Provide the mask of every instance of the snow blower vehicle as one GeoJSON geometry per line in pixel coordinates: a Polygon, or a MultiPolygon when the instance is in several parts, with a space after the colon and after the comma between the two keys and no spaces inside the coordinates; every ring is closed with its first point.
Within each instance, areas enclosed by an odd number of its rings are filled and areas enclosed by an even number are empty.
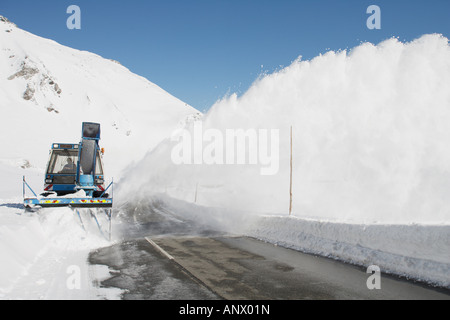
{"type": "Polygon", "coordinates": [[[85,208],[91,217],[96,221],[98,228],[102,231],[96,212],[104,211],[111,225],[113,199],[107,192],[109,188],[113,189],[113,181],[105,189],[105,183],[102,157],[104,153],[104,149],[99,147],[100,133],[100,124],[89,122],[82,122],[82,136],[81,140],[78,144],[62,143],[53,143],[50,150],[44,181],[44,192],[37,196],[36,194],[23,177],[23,190],[24,206],[26,210],[35,211],[41,208],[69,207],[74,209],[80,219],[81,224],[84,229],[84,225],[80,213],[81,209],[85,208]],[[26,187],[33,193],[34,197],[26,197],[26,187]]]}

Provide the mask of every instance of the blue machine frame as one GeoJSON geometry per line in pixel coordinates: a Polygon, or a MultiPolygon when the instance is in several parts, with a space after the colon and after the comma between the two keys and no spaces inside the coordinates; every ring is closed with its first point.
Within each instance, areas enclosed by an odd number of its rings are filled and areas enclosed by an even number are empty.
{"type": "Polygon", "coordinates": [[[75,177],[74,184],[68,183],[52,184],[52,190],[46,186],[45,191],[64,192],[69,194],[61,197],[52,197],[50,192],[45,196],[38,197],[23,177],[23,195],[25,208],[30,209],[36,207],[61,207],[65,206],[74,207],[88,207],[111,208],[113,204],[112,196],[108,198],[106,192],[110,187],[113,191],[113,182],[110,183],[107,188],[102,187],[98,192],[99,183],[103,185],[103,171],[100,176],[95,172],[97,158],[100,150],[98,143],[100,139],[100,124],[88,122],[83,122],[82,127],[82,138],[79,144],[66,144],[56,143],[52,144],[52,150],[77,150],[77,156],[76,173],[67,174],[61,173],[56,174],[47,172],[45,178],[45,185],[48,186],[55,177],[75,177]],[[92,141],[86,143],[86,150],[90,149],[92,156],[91,160],[88,156],[86,160],[91,171],[86,173],[82,173],[80,160],[82,156],[85,141],[92,141]],[[86,197],[70,197],[70,193],[74,193],[80,190],[85,190],[86,197]],[[26,187],[33,193],[34,197],[26,197],[26,187]],[[94,196],[94,192],[101,193],[100,196],[94,196]]]}

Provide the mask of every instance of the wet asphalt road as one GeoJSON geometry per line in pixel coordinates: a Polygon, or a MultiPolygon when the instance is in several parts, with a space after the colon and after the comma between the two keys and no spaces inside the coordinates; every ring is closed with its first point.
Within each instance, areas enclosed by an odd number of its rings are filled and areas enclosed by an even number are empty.
{"type": "Polygon", "coordinates": [[[103,287],[119,288],[123,290],[122,299],[128,300],[288,300],[311,299],[315,300],[332,299],[450,299],[450,291],[431,287],[384,274],[380,276],[381,289],[368,290],[366,283],[369,276],[365,269],[326,258],[316,256],[277,246],[246,237],[232,237],[209,230],[196,228],[195,223],[180,220],[161,208],[147,208],[147,214],[142,214],[140,210],[128,215],[129,221],[123,225],[123,231],[131,237],[115,245],[90,252],[89,263],[106,265],[112,270],[110,278],[102,281],[99,285],[103,287]]]}
{"type": "Polygon", "coordinates": [[[90,264],[106,264],[114,271],[111,278],[102,281],[101,286],[124,289],[123,299],[170,300],[201,300],[216,299],[239,300],[287,300],[310,299],[316,300],[333,299],[450,299],[449,292],[432,288],[383,274],[380,279],[381,289],[368,290],[366,282],[370,275],[360,268],[322,257],[318,257],[279,247],[246,237],[220,237],[216,238],[194,237],[163,237],[150,239],[153,245],[146,239],[127,241],[92,252],[89,258],[90,264]]]}

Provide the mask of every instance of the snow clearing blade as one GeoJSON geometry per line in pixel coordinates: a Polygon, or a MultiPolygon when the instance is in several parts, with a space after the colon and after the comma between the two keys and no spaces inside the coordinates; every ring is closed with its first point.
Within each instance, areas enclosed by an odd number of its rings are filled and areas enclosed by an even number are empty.
{"type": "MultiPolygon", "coordinates": [[[[104,198],[106,197],[70,197],[70,194],[65,196],[44,196],[39,197],[28,184],[23,176],[23,189],[24,205],[25,209],[30,209],[42,207],[44,208],[61,207],[84,208],[112,208],[113,204],[113,197],[104,198]],[[25,186],[33,193],[34,197],[26,197],[25,194],[25,186]]],[[[113,185],[112,181],[109,186],[105,189],[104,194],[106,194],[106,191],[113,185]]],[[[55,193],[51,194],[55,195],[55,193]]]]}
{"type": "MultiPolygon", "coordinates": [[[[86,220],[90,218],[96,223],[94,224],[104,238],[109,241],[111,240],[111,232],[113,199],[101,197],[97,198],[82,197],[72,198],[66,196],[56,197],[44,196],[38,197],[23,177],[24,203],[24,207],[26,211],[38,212],[42,209],[47,208],[70,207],[77,216],[79,220],[81,228],[88,233],[89,233],[86,220]],[[25,197],[25,188],[27,188],[33,193],[34,197],[25,197]],[[103,220],[99,218],[103,216],[103,220]]],[[[105,189],[105,193],[113,183],[111,182],[109,186],[105,189]]]]}
{"type": "Polygon", "coordinates": [[[88,208],[112,208],[112,199],[98,198],[44,198],[25,198],[24,201],[24,206],[27,208],[32,208],[36,206],[45,207],[59,207],[88,208]]]}

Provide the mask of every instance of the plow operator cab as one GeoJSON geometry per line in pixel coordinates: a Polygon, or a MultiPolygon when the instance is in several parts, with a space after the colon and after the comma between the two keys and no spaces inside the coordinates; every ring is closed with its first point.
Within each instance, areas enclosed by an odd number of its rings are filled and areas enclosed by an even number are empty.
{"type": "MultiPolygon", "coordinates": [[[[59,196],[70,194],[76,192],[76,184],[79,165],[78,161],[80,148],[78,144],[64,144],[54,143],[51,148],[45,176],[44,191],[45,196],[55,193],[59,196]]],[[[102,159],[103,153],[103,149],[101,149],[96,151],[95,167],[93,183],[95,187],[93,190],[93,197],[99,197],[105,190],[105,183],[103,173],[103,163],[102,159]]]]}

